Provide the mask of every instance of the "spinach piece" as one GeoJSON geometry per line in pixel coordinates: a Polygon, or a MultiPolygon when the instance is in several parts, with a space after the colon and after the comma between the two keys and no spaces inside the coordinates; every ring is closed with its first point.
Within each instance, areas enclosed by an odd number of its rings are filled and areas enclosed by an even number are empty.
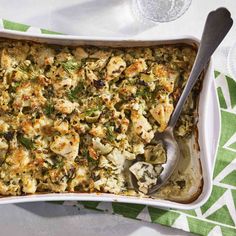
{"type": "Polygon", "coordinates": [[[19,87],[21,83],[19,82],[16,82],[12,83],[9,89],[9,92],[11,92],[15,93],[17,88],[19,87]]]}
{"type": "Polygon", "coordinates": [[[137,90],[136,95],[145,98],[143,99],[147,99],[151,96],[151,92],[150,92],[148,87],[145,87],[143,86],[137,90]]]}
{"type": "Polygon", "coordinates": [[[98,162],[98,160],[94,160],[89,154],[89,151],[87,149],[83,149],[81,152],[82,156],[87,159],[88,163],[91,164],[97,164],[98,162]]]}
{"type": "Polygon", "coordinates": [[[48,117],[49,116],[54,112],[54,107],[52,103],[51,103],[47,104],[47,106],[45,108],[45,113],[48,117]]]}
{"type": "Polygon", "coordinates": [[[113,142],[115,139],[114,131],[114,127],[112,126],[107,126],[107,139],[111,142],[113,142]]]}
{"type": "Polygon", "coordinates": [[[30,150],[34,148],[34,145],[32,140],[24,137],[22,134],[19,134],[17,137],[19,142],[27,149],[30,150]]]}
{"type": "Polygon", "coordinates": [[[67,71],[69,73],[70,73],[75,70],[79,69],[81,66],[79,63],[72,59],[73,60],[67,60],[69,61],[62,62],[62,66],[66,72],[67,71]]]}
{"type": "Polygon", "coordinates": [[[92,108],[90,109],[89,109],[85,111],[84,112],[84,113],[86,116],[90,116],[94,115],[95,112],[98,111],[98,108],[92,108]]]}
{"type": "Polygon", "coordinates": [[[68,95],[69,100],[73,102],[74,100],[78,98],[79,93],[81,93],[84,88],[84,86],[82,82],[80,82],[76,87],[68,92],[67,97],[68,95]]]}

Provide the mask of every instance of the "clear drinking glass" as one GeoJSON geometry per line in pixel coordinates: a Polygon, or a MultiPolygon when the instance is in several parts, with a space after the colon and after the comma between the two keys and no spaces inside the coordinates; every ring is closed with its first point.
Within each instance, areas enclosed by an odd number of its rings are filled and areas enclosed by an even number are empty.
{"type": "Polygon", "coordinates": [[[189,7],[191,3],[191,0],[132,0],[132,6],[134,13],[139,19],[140,20],[145,22],[147,20],[154,22],[167,22],[172,21],[178,18],[184,14],[189,7]]]}

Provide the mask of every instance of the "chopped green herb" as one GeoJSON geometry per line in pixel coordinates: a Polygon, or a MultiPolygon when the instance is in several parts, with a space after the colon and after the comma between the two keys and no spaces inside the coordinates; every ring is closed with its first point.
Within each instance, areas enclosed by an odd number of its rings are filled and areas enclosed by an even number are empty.
{"type": "Polygon", "coordinates": [[[49,116],[53,113],[54,109],[54,108],[53,104],[49,103],[45,108],[45,113],[48,117],[49,116]]]}
{"type": "Polygon", "coordinates": [[[67,71],[69,73],[80,68],[81,66],[79,63],[74,60],[67,60],[69,61],[62,62],[62,65],[65,71],[67,71]]]}
{"type": "Polygon", "coordinates": [[[13,84],[12,82],[10,89],[9,87],[9,92],[16,92],[17,87],[19,87],[21,83],[19,82],[14,82],[13,84]]]}
{"type": "Polygon", "coordinates": [[[67,95],[69,99],[69,100],[73,101],[78,98],[79,93],[84,89],[83,83],[79,83],[75,88],[69,91],[67,95]]]}
{"type": "Polygon", "coordinates": [[[14,82],[13,88],[14,87],[15,88],[19,87],[21,83],[19,82],[14,82]]]}
{"type": "Polygon", "coordinates": [[[87,159],[88,162],[92,164],[94,164],[98,162],[98,160],[94,160],[89,154],[89,151],[87,149],[83,149],[81,152],[82,156],[87,159]]]}
{"type": "Polygon", "coordinates": [[[30,150],[34,148],[34,145],[32,140],[24,137],[23,135],[18,135],[18,137],[17,137],[19,142],[26,148],[30,150]]]}
{"type": "Polygon", "coordinates": [[[57,169],[59,168],[61,168],[65,165],[64,164],[63,160],[59,160],[61,161],[58,161],[52,166],[57,169]]]}
{"type": "Polygon", "coordinates": [[[89,154],[87,158],[87,159],[89,163],[94,164],[98,163],[98,160],[93,159],[89,154]]]}
{"type": "Polygon", "coordinates": [[[151,94],[148,87],[143,87],[145,86],[141,87],[141,88],[137,90],[136,95],[139,96],[140,96],[147,99],[151,96],[151,94]]]}
{"type": "Polygon", "coordinates": [[[87,110],[83,113],[87,116],[91,116],[95,114],[94,113],[98,111],[98,108],[92,108],[87,110]]]}
{"type": "Polygon", "coordinates": [[[89,154],[88,150],[87,149],[83,149],[81,152],[82,156],[88,158],[89,154]]]}
{"type": "Polygon", "coordinates": [[[114,127],[112,126],[107,126],[107,139],[111,142],[115,140],[114,129],[114,127]]]}

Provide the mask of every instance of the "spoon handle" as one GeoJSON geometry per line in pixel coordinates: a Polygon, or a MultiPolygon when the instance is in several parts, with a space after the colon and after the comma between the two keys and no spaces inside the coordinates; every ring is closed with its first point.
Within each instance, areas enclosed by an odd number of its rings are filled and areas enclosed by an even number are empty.
{"type": "Polygon", "coordinates": [[[233,21],[231,17],[230,12],[225,8],[218,8],[217,10],[210,12],[207,18],[201,40],[197,55],[188,80],[186,85],[171,117],[168,126],[173,129],[181,113],[183,106],[187,99],[187,98],[196,82],[199,76],[209,61],[211,57],[215,50],[222,41],[232,26],[233,25],[233,21]]]}

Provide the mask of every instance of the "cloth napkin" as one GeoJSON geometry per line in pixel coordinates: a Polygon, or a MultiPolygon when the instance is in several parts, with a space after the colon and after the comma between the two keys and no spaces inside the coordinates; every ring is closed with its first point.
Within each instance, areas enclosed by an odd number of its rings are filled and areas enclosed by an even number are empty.
{"type": "MultiPolygon", "coordinates": [[[[118,214],[123,216],[129,218],[156,223],[176,228],[199,235],[218,236],[236,236],[236,81],[229,77],[215,70],[215,78],[217,87],[218,97],[221,109],[222,127],[220,142],[213,176],[213,188],[212,193],[208,201],[202,206],[194,210],[182,211],[184,210],[166,210],[143,205],[120,203],[115,202],[111,203],[103,202],[57,202],[58,204],[69,205],[73,205],[78,208],[87,208],[103,212],[109,214],[118,214]]],[[[0,28],[4,29],[35,33],[36,34],[59,34],[59,33],[43,29],[36,28],[31,26],[17,23],[0,18],[0,28]]]]}

